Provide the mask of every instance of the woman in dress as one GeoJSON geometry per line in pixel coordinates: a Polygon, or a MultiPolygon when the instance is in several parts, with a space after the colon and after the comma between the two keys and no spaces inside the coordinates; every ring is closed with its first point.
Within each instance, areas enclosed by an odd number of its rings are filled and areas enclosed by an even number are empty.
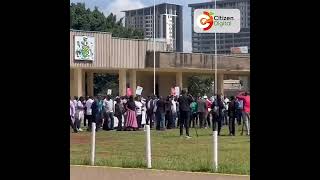
{"type": "Polygon", "coordinates": [[[138,129],[138,125],[136,115],[136,111],[135,113],[136,108],[135,103],[133,97],[134,96],[130,96],[128,102],[126,104],[126,111],[127,109],[126,114],[127,112],[126,121],[126,125],[125,123],[126,130],[136,130],[138,129]]]}

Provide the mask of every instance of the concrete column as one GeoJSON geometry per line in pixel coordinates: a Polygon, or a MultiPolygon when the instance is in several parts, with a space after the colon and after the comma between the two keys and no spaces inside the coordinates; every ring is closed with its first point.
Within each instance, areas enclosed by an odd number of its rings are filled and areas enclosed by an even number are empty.
{"type": "Polygon", "coordinates": [[[180,89],[181,91],[183,87],[182,78],[182,72],[177,72],[176,75],[176,87],[177,85],[180,89]]]}
{"type": "Polygon", "coordinates": [[[121,69],[119,71],[119,95],[122,96],[126,95],[126,86],[127,82],[126,71],[127,70],[121,69]]]}
{"type": "Polygon", "coordinates": [[[94,73],[92,72],[87,72],[87,80],[86,78],[87,84],[87,90],[88,94],[86,95],[90,96],[93,96],[94,94],[94,73]]]}
{"type": "Polygon", "coordinates": [[[129,76],[130,82],[129,80],[130,87],[132,91],[132,93],[135,97],[136,88],[137,84],[136,83],[136,70],[130,70],[129,72],[129,76]]]}
{"type": "Polygon", "coordinates": [[[222,73],[218,73],[217,76],[217,93],[220,94],[224,94],[224,74],[222,73]]]}
{"type": "Polygon", "coordinates": [[[83,96],[83,80],[82,69],[73,69],[73,77],[74,89],[73,96],[79,96],[77,97],[83,96]]]}

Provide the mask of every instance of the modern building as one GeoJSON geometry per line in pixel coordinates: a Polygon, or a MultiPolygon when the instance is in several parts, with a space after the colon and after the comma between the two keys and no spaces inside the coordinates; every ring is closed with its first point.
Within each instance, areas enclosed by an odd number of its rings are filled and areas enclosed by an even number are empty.
{"type": "MultiPolygon", "coordinates": [[[[153,93],[154,82],[153,79],[153,64],[154,60],[153,55],[153,41],[112,37],[112,33],[82,31],[70,30],[70,95],[75,96],[94,95],[94,77],[96,73],[102,73],[118,75],[119,96],[126,95],[127,88],[131,88],[135,93],[137,85],[143,87],[142,95],[147,96],[153,93]]],[[[167,51],[165,42],[156,42],[156,59],[155,63],[156,71],[156,86],[155,91],[158,96],[167,96],[171,91],[171,87],[178,87],[181,89],[188,87],[188,78],[193,75],[206,75],[214,77],[214,54],[188,53],[171,52],[167,51]]],[[[224,88],[224,80],[230,79],[241,80],[244,82],[244,90],[250,90],[250,57],[247,53],[237,55],[219,55],[217,61],[217,88],[219,93],[224,93],[228,92],[224,88]]]]}
{"type": "MultiPolygon", "coordinates": [[[[250,54],[250,0],[217,0],[216,3],[216,9],[239,9],[241,14],[240,13],[241,21],[240,19],[241,25],[241,29],[239,33],[229,33],[231,34],[225,33],[217,34],[217,54],[229,54],[232,47],[243,47],[248,46],[248,51],[250,54]]],[[[188,7],[191,7],[191,13],[192,23],[191,27],[192,35],[192,52],[199,53],[214,53],[215,49],[214,48],[214,42],[215,34],[195,33],[193,30],[193,24],[194,22],[193,17],[195,9],[215,9],[215,4],[212,0],[211,2],[189,4],[188,7]]]]}
{"type": "MultiPolygon", "coordinates": [[[[183,52],[183,19],[182,6],[174,4],[167,3],[164,3],[156,5],[156,9],[155,38],[165,40],[167,44],[167,50],[172,51],[183,52]]],[[[153,30],[154,10],[154,5],[149,7],[141,8],[142,9],[126,10],[121,12],[125,12],[125,26],[131,28],[143,30],[145,38],[148,39],[153,38],[153,34],[154,34],[153,30]]]]}

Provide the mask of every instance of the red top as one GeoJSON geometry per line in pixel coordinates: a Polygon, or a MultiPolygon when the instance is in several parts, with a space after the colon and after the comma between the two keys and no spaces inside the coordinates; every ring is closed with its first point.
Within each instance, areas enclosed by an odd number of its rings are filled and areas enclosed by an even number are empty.
{"type": "Polygon", "coordinates": [[[245,96],[241,95],[244,93],[241,93],[237,95],[237,98],[241,100],[243,100],[243,102],[244,106],[243,111],[246,112],[250,113],[250,96],[249,95],[245,96]]]}
{"type": "Polygon", "coordinates": [[[211,101],[207,99],[206,101],[207,109],[206,111],[208,112],[209,108],[211,108],[212,102],[211,101]]]}

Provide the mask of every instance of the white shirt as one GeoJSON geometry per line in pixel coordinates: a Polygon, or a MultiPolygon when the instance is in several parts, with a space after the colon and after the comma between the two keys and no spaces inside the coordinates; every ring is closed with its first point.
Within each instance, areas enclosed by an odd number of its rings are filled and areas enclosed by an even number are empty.
{"type": "Polygon", "coordinates": [[[177,112],[177,106],[176,101],[172,100],[172,103],[171,108],[172,112],[175,112],[173,113],[177,112]]]}
{"type": "Polygon", "coordinates": [[[142,110],[141,112],[143,104],[139,101],[135,101],[136,111],[137,115],[141,115],[142,114],[142,110]]]}
{"type": "Polygon", "coordinates": [[[77,103],[77,110],[82,111],[84,110],[84,107],[81,101],[79,100],[77,103]]]}
{"type": "Polygon", "coordinates": [[[108,100],[103,101],[105,102],[105,108],[106,112],[113,112],[113,110],[114,104],[112,99],[108,100]]]}
{"type": "Polygon", "coordinates": [[[92,115],[92,109],[91,108],[93,101],[92,99],[89,99],[87,100],[85,105],[87,109],[86,110],[86,114],[88,115],[92,115]]]}

